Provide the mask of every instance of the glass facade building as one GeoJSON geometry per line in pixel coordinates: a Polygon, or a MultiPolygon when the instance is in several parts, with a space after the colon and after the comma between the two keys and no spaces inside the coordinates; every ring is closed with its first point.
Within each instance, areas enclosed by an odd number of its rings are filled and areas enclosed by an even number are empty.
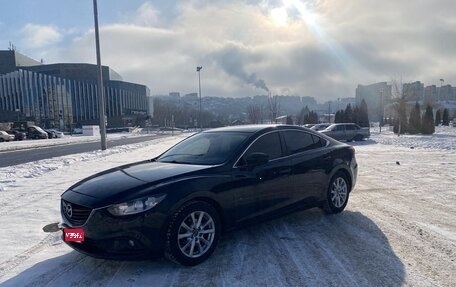
{"type": "MultiPolygon", "coordinates": [[[[0,110],[16,112],[18,118],[33,121],[38,125],[47,128],[58,128],[64,130],[69,130],[73,127],[89,124],[98,124],[99,120],[98,113],[98,99],[97,84],[57,77],[20,69],[20,70],[0,76],[0,110]]],[[[115,81],[107,81],[104,85],[106,112],[108,119],[108,126],[116,127],[130,124],[139,116],[147,116],[148,103],[147,98],[150,93],[147,87],[130,83],[115,81]]],[[[16,120],[14,116],[9,121],[16,120]]]]}
{"type": "MultiPolygon", "coordinates": [[[[68,131],[75,127],[79,127],[83,125],[98,125],[99,121],[98,110],[98,92],[96,80],[79,80],[75,78],[67,78],[46,73],[45,65],[41,65],[39,72],[23,67],[18,67],[15,71],[0,75],[0,122],[24,120],[36,122],[35,124],[45,128],[55,128],[68,131]]],[[[117,80],[104,80],[105,107],[108,127],[118,127],[138,124],[138,119],[144,119],[150,114],[148,110],[150,91],[146,86],[117,80]]],[[[88,64],[74,64],[79,69],[78,73],[82,74],[85,68],[89,73],[97,66],[88,64]]],[[[53,64],[60,65],[68,70],[73,64],[53,64]]]]}

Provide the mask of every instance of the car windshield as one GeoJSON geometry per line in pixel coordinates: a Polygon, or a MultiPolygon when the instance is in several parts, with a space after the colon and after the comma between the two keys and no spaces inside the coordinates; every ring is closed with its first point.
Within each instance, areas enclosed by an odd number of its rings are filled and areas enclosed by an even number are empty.
{"type": "Polygon", "coordinates": [[[214,132],[212,133],[201,133],[191,137],[178,144],[166,152],[156,160],[160,162],[166,162],[203,165],[214,165],[223,163],[233,156],[234,153],[241,144],[249,137],[249,133],[231,133],[214,132]]]}

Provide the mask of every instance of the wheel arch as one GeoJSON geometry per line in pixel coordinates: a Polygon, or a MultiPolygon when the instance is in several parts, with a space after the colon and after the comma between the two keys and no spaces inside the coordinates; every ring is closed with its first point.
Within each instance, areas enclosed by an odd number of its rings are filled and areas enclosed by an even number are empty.
{"type": "Polygon", "coordinates": [[[191,195],[193,196],[184,198],[175,204],[171,209],[167,217],[167,224],[171,219],[175,212],[176,212],[182,207],[190,202],[195,201],[200,201],[205,202],[213,206],[216,210],[220,218],[222,229],[222,234],[226,230],[227,224],[229,220],[226,216],[220,203],[214,198],[214,194],[209,192],[198,192],[191,195]]]}
{"type": "Polygon", "coordinates": [[[351,192],[353,185],[353,178],[352,174],[347,167],[346,167],[342,165],[341,166],[335,167],[331,173],[329,179],[331,179],[335,176],[334,175],[340,172],[344,174],[347,179],[349,187],[349,192],[351,192]]]}

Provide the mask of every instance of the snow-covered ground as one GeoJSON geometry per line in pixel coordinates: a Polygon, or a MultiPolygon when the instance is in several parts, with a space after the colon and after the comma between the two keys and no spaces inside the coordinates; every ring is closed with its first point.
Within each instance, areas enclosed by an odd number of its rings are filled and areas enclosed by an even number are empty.
{"type": "Polygon", "coordinates": [[[346,210],[341,215],[329,216],[317,209],[308,210],[226,234],[211,258],[202,264],[191,268],[178,266],[163,259],[137,262],[111,261],[90,258],[73,251],[61,241],[58,233],[47,234],[40,229],[45,225],[59,220],[59,195],[73,183],[96,172],[118,165],[152,157],[187,135],[157,140],[100,151],[57,158],[0,169],[0,285],[9,286],[402,286],[456,286],[456,129],[439,128],[434,136],[396,136],[389,132],[372,132],[372,139],[354,144],[360,169],[357,186],[353,192],[346,210]]]}

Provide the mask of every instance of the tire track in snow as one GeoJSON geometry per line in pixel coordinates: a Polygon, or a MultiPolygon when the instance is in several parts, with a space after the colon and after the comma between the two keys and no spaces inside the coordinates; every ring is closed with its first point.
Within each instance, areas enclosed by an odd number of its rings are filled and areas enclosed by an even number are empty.
{"type": "Polygon", "coordinates": [[[11,270],[18,266],[28,259],[32,256],[42,251],[52,244],[52,242],[57,242],[61,236],[54,234],[49,234],[44,238],[40,242],[12,258],[0,263],[0,279],[11,270]]]}

